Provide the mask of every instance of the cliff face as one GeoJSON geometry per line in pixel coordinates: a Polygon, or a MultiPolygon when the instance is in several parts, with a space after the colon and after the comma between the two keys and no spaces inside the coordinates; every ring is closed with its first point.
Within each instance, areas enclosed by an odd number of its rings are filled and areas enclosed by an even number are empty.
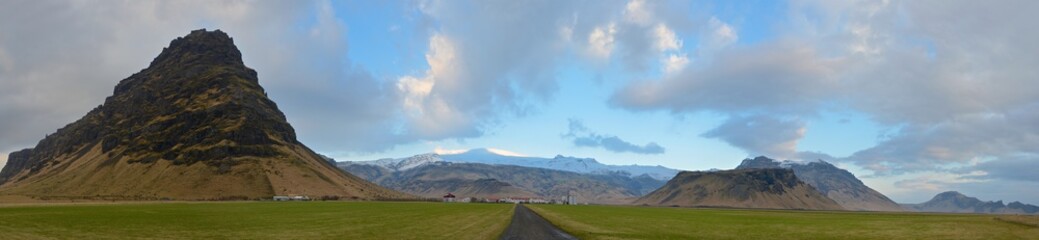
{"type": "Polygon", "coordinates": [[[6,164],[0,172],[0,184],[2,184],[12,177],[16,174],[20,172],[20,170],[29,168],[30,158],[33,149],[24,149],[14,152],[10,153],[6,164]]]}
{"type": "Polygon", "coordinates": [[[792,170],[768,168],[770,169],[746,169],[710,172],[682,172],[662,187],[651,193],[635,201],[633,204],[663,206],[710,207],[790,209],[842,210],[842,207],[797,178],[792,170]]]}
{"type": "Polygon", "coordinates": [[[746,159],[735,169],[752,169],[785,168],[793,170],[799,179],[812,186],[825,196],[834,200],[847,210],[882,211],[904,211],[901,206],[891,200],[884,195],[867,186],[851,173],[828,163],[820,161],[816,162],[798,163],[787,162],[783,163],[763,156],[752,159],[746,159]]]}
{"type": "Polygon", "coordinates": [[[142,198],[155,197],[188,198],[260,197],[286,193],[347,196],[363,198],[403,196],[340,171],[297,141],[294,130],[281,112],[259,84],[256,72],[243,64],[240,52],[228,35],[220,31],[208,31],[201,29],[172,41],[147,68],[119,82],[111,96],[81,119],[66,126],[42,140],[33,148],[11,154],[11,163],[0,172],[0,193],[39,196],[110,196],[114,198],[142,198]]]}

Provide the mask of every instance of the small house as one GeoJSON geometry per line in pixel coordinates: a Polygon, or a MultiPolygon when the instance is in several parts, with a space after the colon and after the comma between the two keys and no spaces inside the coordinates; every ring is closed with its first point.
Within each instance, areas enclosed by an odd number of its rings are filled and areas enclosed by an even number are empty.
{"type": "Polygon", "coordinates": [[[290,201],[291,199],[290,197],[286,196],[273,196],[273,200],[276,201],[290,201]]]}
{"type": "Polygon", "coordinates": [[[450,193],[447,193],[449,194],[443,196],[443,202],[455,202],[455,200],[456,196],[450,193]]]}

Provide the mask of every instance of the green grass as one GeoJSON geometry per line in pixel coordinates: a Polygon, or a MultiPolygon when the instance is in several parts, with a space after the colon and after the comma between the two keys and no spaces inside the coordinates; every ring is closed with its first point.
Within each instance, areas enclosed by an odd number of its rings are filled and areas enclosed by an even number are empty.
{"type": "Polygon", "coordinates": [[[143,238],[216,239],[444,239],[492,239],[497,237],[509,223],[513,209],[512,204],[455,204],[412,202],[228,202],[224,203],[136,203],[97,205],[52,205],[0,207],[0,239],[34,239],[47,238],[70,239],[139,239],[143,238]]]}
{"type": "Polygon", "coordinates": [[[996,220],[997,215],[905,213],[833,212],[809,211],[671,208],[623,206],[586,206],[528,205],[534,210],[551,222],[566,231],[582,239],[807,239],[1039,239],[1039,227],[996,220]]]}

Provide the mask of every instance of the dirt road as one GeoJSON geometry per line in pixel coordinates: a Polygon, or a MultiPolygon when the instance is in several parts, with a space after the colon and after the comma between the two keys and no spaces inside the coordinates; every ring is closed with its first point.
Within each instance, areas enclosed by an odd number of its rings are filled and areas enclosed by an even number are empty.
{"type": "Polygon", "coordinates": [[[563,239],[568,240],[577,239],[556,227],[543,218],[521,204],[518,204],[515,209],[515,213],[509,226],[501,236],[500,239],[505,240],[525,240],[529,239],[548,240],[563,239]]]}

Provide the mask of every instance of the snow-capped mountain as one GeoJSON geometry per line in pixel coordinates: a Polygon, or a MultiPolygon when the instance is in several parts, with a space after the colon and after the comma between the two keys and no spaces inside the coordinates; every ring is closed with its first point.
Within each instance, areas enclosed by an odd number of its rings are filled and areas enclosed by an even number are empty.
{"type": "Polygon", "coordinates": [[[348,161],[339,164],[362,164],[380,166],[395,171],[403,171],[430,163],[443,161],[438,154],[432,153],[422,154],[404,158],[387,158],[370,161],[354,161],[356,162],[348,161]]]}
{"type": "Polygon", "coordinates": [[[623,165],[609,165],[601,163],[592,158],[580,158],[558,155],[552,158],[544,158],[501,155],[484,148],[479,149],[474,149],[458,154],[445,154],[440,157],[449,162],[465,162],[491,164],[511,165],[559,170],[581,173],[603,174],[613,172],[625,172],[635,176],[639,176],[645,174],[655,179],[664,180],[668,180],[675,176],[679,171],[661,166],[623,165]]]}
{"type": "Polygon", "coordinates": [[[484,148],[479,148],[456,154],[442,154],[428,153],[405,158],[389,159],[382,159],[370,161],[344,162],[340,165],[359,164],[374,165],[397,171],[401,171],[439,161],[461,163],[477,163],[499,165],[509,165],[550,169],[580,173],[595,174],[626,173],[634,177],[644,175],[660,180],[669,180],[680,171],[660,166],[626,165],[609,165],[601,163],[592,158],[580,158],[558,155],[552,158],[545,158],[503,155],[492,150],[484,148]]]}

